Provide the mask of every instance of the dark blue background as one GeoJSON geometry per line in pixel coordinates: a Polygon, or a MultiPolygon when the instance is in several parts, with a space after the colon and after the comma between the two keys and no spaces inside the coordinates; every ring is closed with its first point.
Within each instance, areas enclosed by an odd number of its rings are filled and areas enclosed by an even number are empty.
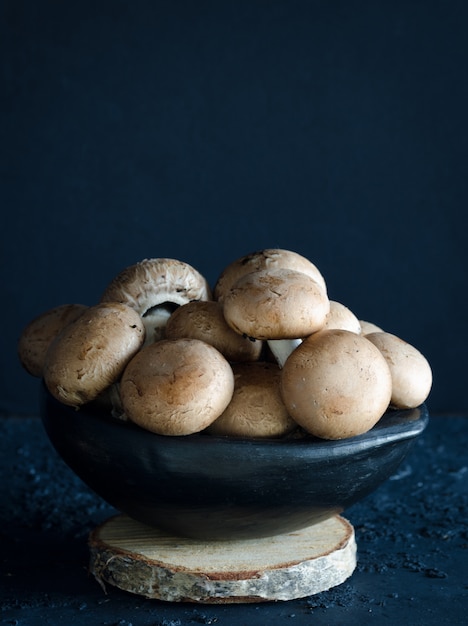
{"type": "Polygon", "coordinates": [[[343,302],[361,318],[373,321],[421,349],[433,367],[435,381],[428,405],[432,411],[466,410],[468,315],[466,296],[468,260],[464,219],[467,203],[467,43],[468,3],[461,1],[281,1],[191,2],[182,0],[77,2],[7,0],[0,2],[1,106],[1,238],[2,348],[0,352],[0,410],[31,412],[37,410],[37,383],[17,364],[16,343],[23,326],[42,311],[65,302],[94,303],[109,280],[124,267],[146,257],[175,257],[191,263],[213,283],[224,266],[237,257],[263,247],[287,247],[309,257],[324,273],[331,298],[343,302]]]}

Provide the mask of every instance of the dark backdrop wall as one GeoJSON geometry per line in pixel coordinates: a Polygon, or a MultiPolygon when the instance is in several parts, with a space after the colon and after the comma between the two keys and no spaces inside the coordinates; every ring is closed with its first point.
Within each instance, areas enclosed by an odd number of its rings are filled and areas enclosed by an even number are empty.
{"type": "Polygon", "coordinates": [[[16,358],[16,342],[25,324],[48,308],[68,302],[94,303],[109,280],[124,267],[147,257],[174,257],[191,263],[213,283],[224,266],[237,257],[263,247],[286,247],[309,257],[324,273],[331,297],[347,305],[361,318],[374,322],[418,347],[431,362],[435,381],[428,405],[436,412],[466,409],[468,310],[466,298],[468,260],[464,219],[467,203],[467,44],[468,2],[418,1],[239,0],[235,2],[165,0],[81,2],[5,0],[0,3],[1,100],[1,230],[2,348],[0,352],[0,410],[36,412],[38,383],[22,370],[16,358]]]}

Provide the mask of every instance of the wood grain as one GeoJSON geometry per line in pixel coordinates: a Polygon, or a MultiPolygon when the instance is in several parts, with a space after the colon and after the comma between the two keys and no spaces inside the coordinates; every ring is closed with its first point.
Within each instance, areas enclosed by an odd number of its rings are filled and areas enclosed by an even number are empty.
{"type": "Polygon", "coordinates": [[[352,574],[356,565],[356,546],[352,524],[339,515],[300,531],[259,539],[209,542],[172,536],[162,531],[139,523],[124,515],[119,515],[111,518],[92,532],[89,537],[90,571],[103,586],[107,583],[129,592],[149,598],[173,602],[234,603],[289,600],[315,594],[340,584],[352,574]]]}

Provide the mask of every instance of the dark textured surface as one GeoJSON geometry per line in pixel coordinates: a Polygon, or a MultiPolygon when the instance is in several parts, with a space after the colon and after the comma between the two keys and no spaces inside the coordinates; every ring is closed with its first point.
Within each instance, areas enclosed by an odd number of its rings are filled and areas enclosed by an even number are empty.
{"type": "Polygon", "coordinates": [[[0,533],[1,545],[0,624],[11,626],[77,625],[138,626],[184,626],[200,624],[239,625],[281,623],[295,625],[407,624],[413,626],[465,625],[468,599],[468,461],[466,453],[468,441],[468,416],[434,416],[421,438],[417,440],[408,458],[394,475],[375,492],[348,510],[345,515],[355,527],[359,559],[356,571],[343,585],[311,597],[284,603],[214,607],[209,606],[169,604],[143,599],[108,586],[107,594],[87,572],[87,536],[89,531],[114,512],[82,484],[57,455],[46,437],[39,417],[0,417],[0,533]]]}

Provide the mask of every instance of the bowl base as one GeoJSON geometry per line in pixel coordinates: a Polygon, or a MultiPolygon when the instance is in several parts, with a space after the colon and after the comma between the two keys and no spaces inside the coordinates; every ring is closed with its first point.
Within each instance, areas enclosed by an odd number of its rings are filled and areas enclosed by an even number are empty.
{"type": "Polygon", "coordinates": [[[111,518],[91,532],[89,537],[90,571],[103,587],[107,583],[129,592],[148,598],[172,602],[190,602],[208,604],[249,603],[296,599],[319,593],[344,582],[353,572],[356,566],[356,544],[353,526],[339,514],[299,531],[266,538],[222,541],[203,541],[175,536],[145,525],[122,514],[111,518]]]}

